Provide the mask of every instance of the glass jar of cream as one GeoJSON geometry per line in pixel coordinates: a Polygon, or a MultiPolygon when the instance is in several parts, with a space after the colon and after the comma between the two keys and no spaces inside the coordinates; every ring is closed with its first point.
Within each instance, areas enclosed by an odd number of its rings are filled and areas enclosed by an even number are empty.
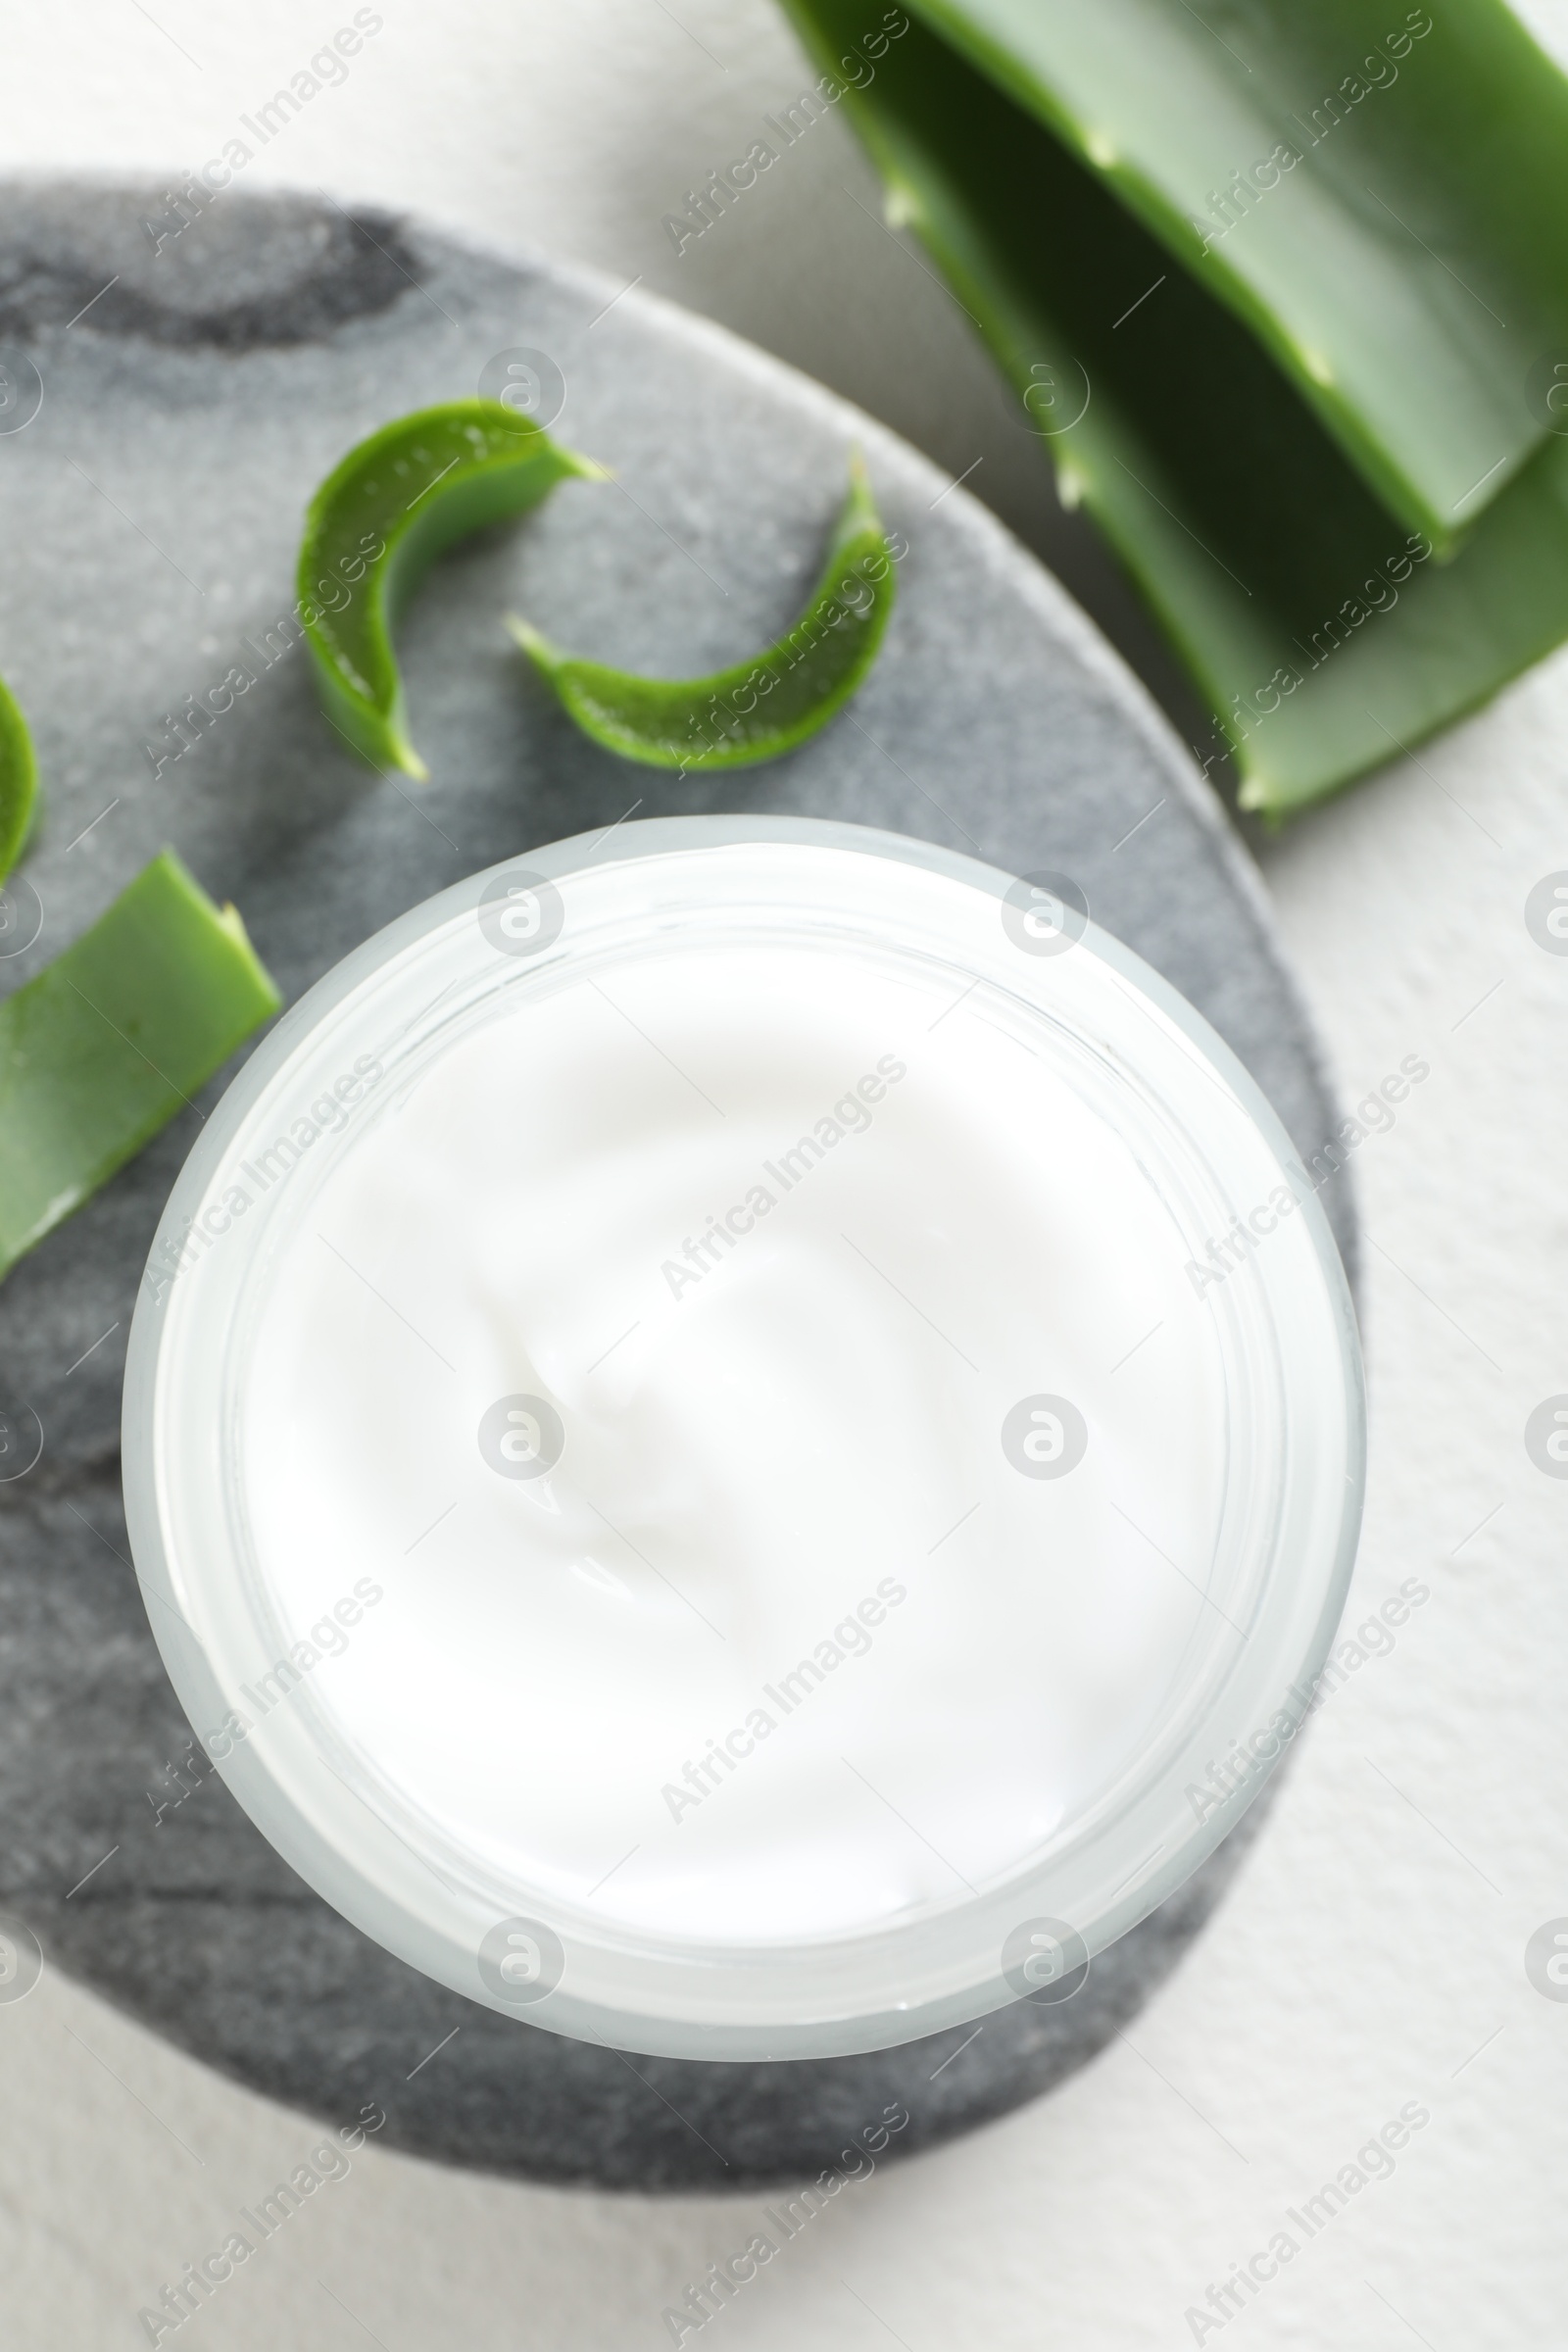
{"type": "Polygon", "coordinates": [[[368,1936],[463,1994],[560,2033],[677,2057],[755,2059],[869,2051],[1076,1985],[1095,1955],[1186,1881],[1237,1817],[1211,1791],[1263,1781],[1298,1725],[1344,1599],[1360,1513],[1365,1420],[1352,1309],[1326,1223],[1276,1118],[1229,1050],[1165,983],[1096,926],[1064,876],[1012,877],[914,841],[834,823],[698,816],[639,824],[535,851],[417,906],[336,967],[276,1025],[212,1115],[171,1200],[147,1268],[126,1367],[124,1453],[128,1525],[156,1637],[191,1723],[242,1806],[301,1875],[368,1936]]]}

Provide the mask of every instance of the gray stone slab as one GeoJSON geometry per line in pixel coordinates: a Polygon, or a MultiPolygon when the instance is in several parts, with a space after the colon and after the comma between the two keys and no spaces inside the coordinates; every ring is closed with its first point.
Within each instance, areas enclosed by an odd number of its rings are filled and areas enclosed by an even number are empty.
{"type": "MultiPolygon", "coordinates": [[[[159,249],[144,223],[166,210],[150,188],[8,186],[0,225],[0,362],[42,378],[38,416],[0,437],[0,664],[32,720],[51,798],[24,878],[43,907],[37,945],[0,967],[0,986],[26,975],[76,935],[165,840],[175,844],[210,891],[239,903],[259,949],[291,998],[371,931],[461,874],[628,812],[776,808],[892,826],[1019,869],[1066,869],[1103,921],[1170,978],[1234,1045],[1307,1152],[1336,1118],[1312,1036],[1248,859],[1151,702],[1058,588],[984,511],[876,423],[715,327],[580,272],[466,248],[419,225],[292,198],[223,197],[159,249]],[[549,353],[566,382],[559,434],[616,469],[614,485],[567,485],[523,525],[483,535],[443,561],[402,632],[413,730],[434,771],[423,791],[379,778],[350,757],[319,717],[303,655],[266,650],[288,609],[302,509],[318,478],[368,429],[416,406],[470,392],[491,356],[520,346],[549,353]],[[574,649],[672,675],[713,667],[766,641],[797,609],[815,571],[855,441],[863,447],[889,524],[908,537],[900,603],[879,665],[849,715],[781,762],[706,782],[625,765],[577,735],[506,643],[499,615],[515,606],[574,649]],[[168,718],[239,667],[255,681],[175,759],[168,718]]],[[[261,2091],[344,2120],[378,2098],[392,2142],[436,2158],[523,2175],[658,2187],[735,2185],[814,2172],[896,2101],[912,2119],[891,2147],[907,2152],[1014,2106],[1084,2063],[1178,1960],[1233,1869],[1243,1830],[1180,1894],[1104,1955],[1074,2001],[1004,2011],[947,2067],[962,2034],[865,2057],[757,2066],[652,2060],[577,2044],[462,2000],[372,1945],[292,1876],[198,1756],[165,1678],[126,1555],[117,1450],[122,1353],[141,1265],[168,1187],[197,1129],[198,1103],[0,1291],[0,1402],[30,1404],[47,1433],[38,1467],[0,1491],[0,1902],[32,1924],[48,1955],[185,2048],[261,2091]]],[[[1348,1250],[1348,1197],[1324,1198],[1348,1250]]]]}

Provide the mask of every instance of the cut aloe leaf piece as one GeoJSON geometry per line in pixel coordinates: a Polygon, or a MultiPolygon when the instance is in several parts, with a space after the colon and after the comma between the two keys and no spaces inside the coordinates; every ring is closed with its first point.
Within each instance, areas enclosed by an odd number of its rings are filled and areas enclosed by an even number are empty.
{"type": "MultiPolygon", "coordinates": [[[[1168,249],[1062,143],[920,24],[912,24],[843,101],[887,183],[891,216],[914,227],[1017,389],[1019,427],[1037,432],[1065,501],[1094,513],[1188,664],[1236,754],[1243,805],[1279,815],[1322,797],[1480,703],[1568,636],[1568,441],[1551,432],[1445,564],[1373,495],[1319,417],[1233,310],[1172,263],[1168,249]]],[[[789,13],[826,71],[851,53],[860,20],[852,0],[788,0],[789,13]]]]}
{"type": "Polygon", "coordinates": [[[215,906],[173,854],[166,850],[149,864],[86,933],[0,1005],[0,1276],[78,1207],[180,1109],[240,1043],[280,1007],[280,995],[253,952],[235,908],[215,906]]]}
{"type": "Polygon", "coordinates": [[[26,846],[36,813],[37,795],[36,765],[30,736],[20,709],[4,684],[0,681],[0,885],[26,846]]]}
{"type": "Polygon", "coordinates": [[[850,488],[812,596],[790,631],[760,653],[722,671],[684,681],[652,678],[568,655],[515,615],[508,618],[511,631],[582,730],[623,758],[678,770],[744,766],[779,757],[818,732],[857,691],[873,664],[896,599],[896,573],[862,459],[852,455],[850,488]]]}
{"type": "Polygon", "coordinates": [[[1057,137],[1154,234],[1172,260],[1250,326],[1378,495],[1443,555],[1540,446],[1546,429],[1530,376],[1544,355],[1568,351],[1568,83],[1501,0],[1459,0],[1449,7],[1371,9],[1355,0],[909,0],[914,16],[1057,137]]]}
{"type": "Polygon", "coordinates": [[[433,558],[463,535],[529,509],[564,478],[604,479],[605,469],[553,441],[544,430],[497,400],[467,398],[400,417],[355,446],[318,487],[308,512],[298,572],[299,607],[326,713],[353,748],[373,764],[423,779],[429,772],[408,737],[400,670],[391,639],[397,618],[433,558]]]}

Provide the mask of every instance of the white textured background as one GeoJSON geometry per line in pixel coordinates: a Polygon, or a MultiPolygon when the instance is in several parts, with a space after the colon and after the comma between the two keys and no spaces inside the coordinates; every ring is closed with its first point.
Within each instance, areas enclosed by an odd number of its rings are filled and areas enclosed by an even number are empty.
{"type": "MultiPolygon", "coordinates": [[[[1568,2342],[1568,2007],[1540,1997],[1522,1968],[1529,1933],[1568,1909],[1567,1485],[1541,1476],[1521,1444],[1528,1410],[1568,1384],[1568,962],[1535,947],[1521,919],[1529,886],[1568,861],[1568,659],[1558,657],[1486,713],[1291,831],[1263,857],[1287,935],[1351,1100],[1415,1052],[1434,1075],[1356,1157],[1365,1219],[1374,1473],[1351,1625],[1409,1575],[1429,1581],[1433,1598],[1320,1714],[1260,1850],[1193,1958],[1113,2051],[1054,2097],[956,2145],[849,2190],[711,2326],[735,2352],[820,2342],[866,2352],[955,2345],[1105,2352],[1191,2344],[1185,2312],[1410,2099],[1432,2111],[1390,2180],[1370,2184],[1223,2333],[1229,2350],[1334,2344],[1350,2352],[1547,2352],[1568,2342]]],[[[1003,425],[1002,396],[942,289],[878,223],[876,192],[845,126],[831,118],[680,261],[659,220],[808,76],[768,0],[384,0],[384,30],[245,174],[415,208],[478,233],[586,261],[712,314],[864,403],[958,472],[982,456],[971,484],[1096,600],[1116,594],[1105,564],[1054,509],[1034,446],[1003,425]]],[[[660,2308],[750,2234],[760,2200],[644,2200],[499,2185],[368,2149],[189,2324],[208,2352],[352,2348],[619,2352],[669,2341],[660,2308]]],[[[307,2152],[308,2125],[214,2079],[51,1974],[24,2004],[0,2008],[0,2343],[97,2352],[144,2340],[133,2315],[307,2152]]],[[[353,13],[349,0],[82,0],[54,11],[4,0],[5,167],[175,170],[200,164],[353,13]]],[[[1568,0],[1538,0],[1532,21],[1568,59],[1568,0]]]]}

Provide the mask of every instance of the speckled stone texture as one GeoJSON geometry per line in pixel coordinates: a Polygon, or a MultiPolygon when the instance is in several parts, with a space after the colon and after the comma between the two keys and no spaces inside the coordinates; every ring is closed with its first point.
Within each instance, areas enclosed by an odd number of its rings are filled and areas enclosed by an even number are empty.
{"type": "MultiPolygon", "coordinates": [[[[548,840],[621,818],[715,807],[835,816],[918,834],[1011,868],[1069,871],[1102,920],[1167,975],[1236,1047],[1307,1152],[1335,1124],[1313,1042],[1247,859],[1147,698],[1048,576],[968,498],[872,421],[710,325],[587,276],[465,249],[406,221],[232,193],[173,237],[161,190],[8,187],[0,225],[0,359],[29,357],[45,388],[36,419],[0,439],[0,663],[34,725],[50,805],[24,877],[43,908],[35,947],[0,966],[0,987],[29,974],[79,931],[167,839],[218,897],[232,897],[290,998],[375,928],[458,876],[548,840]],[[302,508],[316,481],[357,437],[403,410],[474,390],[486,361],[519,347],[548,353],[565,377],[560,435],[615,469],[613,486],[567,485],[522,526],[481,536],[443,562],[402,633],[413,731],[434,772],[423,790],[383,781],[349,757],[318,715],[303,656],[281,648],[302,508]],[[506,644],[499,615],[514,605],[573,648],[654,671],[700,672],[767,639],[812,580],[853,441],[863,446],[889,525],[907,536],[900,604],[879,665],[850,714],[785,761],[709,783],[625,766],[576,734],[506,644]],[[256,681],[178,757],[172,716],[239,666],[256,681]]],[[[1183,1953],[1221,1890],[1254,1817],[1184,1890],[1100,1960],[1076,1999],[998,2013],[950,2068],[967,2029],[868,2057],[759,2066],[656,2060],[574,2043],[463,2001],[373,1946],[292,1876],[191,1749],[127,1561],[117,1463],[121,1360],[142,1260],[198,1105],[0,1291],[0,1404],[31,1406],[46,1430],[38,1467],[0,1491],[0,1902],[30,1923],[51,1957],[205,2060],[283,2101],[339,2115],[379,2099],[392,2141],[433,2157],[522,2175],[652,2187],[731,2186],[814,2173],[895,2101],[911,2117],[889,2153],[926,2145],[1047,2089],[1099,2049],[1183,1953]]],[[[1345,1248],[1353,1239],[1348,1198],[1324,1196],[1345,1248]]]]}

